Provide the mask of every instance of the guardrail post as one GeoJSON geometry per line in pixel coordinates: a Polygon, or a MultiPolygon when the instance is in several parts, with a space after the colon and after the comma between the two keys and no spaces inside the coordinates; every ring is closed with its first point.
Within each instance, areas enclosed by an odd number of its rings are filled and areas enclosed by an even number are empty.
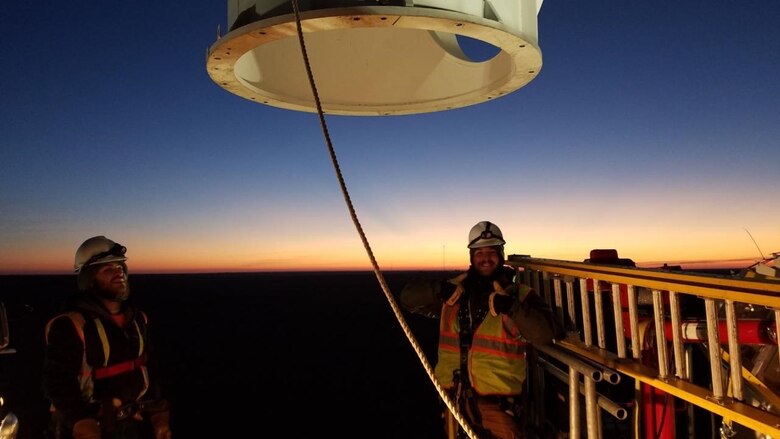
{"type": "Polygon", "coordinates": [[[620,296],[620,284],[616,284],[612,283],[612,290],[613,314],[614,315],[616,338],[617,348],[617,353],[619,358],[626,358],[626,346],[622,315],[622,310],[620,296]]]}
{"type": "Polygon", "coordinates": [[[576,311],[573,280],[568,278],[565,280],[566,286],[566,290],[568,310],[569,317],[574,328],[576,331],[577,324],[576,311]]]}
{"type": "Polygon", "coordinates": [[[683,347],[681,329],[681,323],[679,305],[679,295],[673,291],[669,291],[670,307],[671,320],[672,328],[673,348],[675,368],[675,375],[681,379],[687,379],[688,376],[684,360],[683,347]]]}
{"type": "Polygon", "coordinates": [[[664,310],[661,291],[657,290],[652,290],[655,329],[659,371],[659,376],[662,378],[668,378],[667,349],[665,336],[664,319],[664,310]]]}
{"type": "Polygon", "coordinates": [[[580,281],[580,291],[582,307],[582,315],[584,334],[584,341],[585,345],[589,347],[592,346],[592,333],[590,315],[590,310],[588,293],[587,288],[587,280],[583,278],[580,281]]]}
{"type": "Polygon", "coordinates": [[[580,423],[580,392],[579,373],[573,368],[569,367],[569,371],[568,375],[569,381],[569,437],[572,439],[579,439],[581,434],[580,423]]]}
{"type": "Polygon", "coordinates": [[[555,310],[560,322],[565,323],[563,307],[562,291],[561,286],[561,282],[560,278],[556,277],[553,280],[554,287],[555,303],[555,310]]]}
{"type": "Polygon", "coordinates": [[[719,401],[723,400],[724,393],[723,386],[720,347],[718,328],[718,322],[715,299],[705,298],[705,305],[707,325],[707,329],[708,347],[711,373],[712,389],[714,398],[719,401]]]}
{"type": "Polygon", "coordinates": [[[726,299],[725,302],[729,356],[732,387],[732,394],[735,399],[743,402],[742,375],[741,356],[738,339],[738,333],[734,308],[734,301],[726,299]]]}
{"type": "Polygon", "coordinates": [[[629,310],[630,327],[631,335],[631,345],[633,358],[639,360],[641,357],[641,340],[639,340],[638,315],[637,292],[633,285],[628,285],[627,290],[629,310]]]}
{"type": "Polygon", "coordinates": [[[593,279],[593,286],[596,324],[597,330],[597,336],[598,346],[603,349],[606,349],[603,311],[603,297],[600,288],[600,281],[596,279],[593,279]]]}

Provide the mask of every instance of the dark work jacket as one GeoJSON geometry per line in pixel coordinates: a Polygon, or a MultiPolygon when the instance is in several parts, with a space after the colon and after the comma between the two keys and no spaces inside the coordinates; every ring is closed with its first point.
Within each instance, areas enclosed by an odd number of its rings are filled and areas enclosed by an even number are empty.
{"type": "Polygon", "coordinates": [[[100,419],[110,411],[110,404],[101,404],[114,398],[119,399],[123,405],[142,400],[161,400],[160,387],[153,367],[154,361],[148,330],[146,314],[126,303],[122,305],[126,323],[124,327],[119,327],[99,300],[89,293],[80,293],[70,299],[64,307],[64,313],[53,318],[46,327],[46,351],[43,374],[43,385],[45,393],[55,411],[63,419],[65,428],[71,428],[76,421],[89,417],[100,419]],[[73,314],[83,316],[83,341],[78,329],[79,324],[72,319],[73,314]],[[106,365],[104,342],[99,333],[99,326],[104,327],[105,339],[108,343],[108,360],[106,365]],[[99,320],[102,325],[97,325],[95,319],[99,320]],[[84,359],[88,368],[84,368],[84,359]],[[91,368],[91,373],[84,375],[91,368]]]}
{"type": "MultiPolygon", "coordinates": [[[[451,279],[433,279],[421,277],[414,279],[405,286],[400,294],[400,302],[402,307],[409,312],[435,318],[440,318],[442,303],[450,298],[456,288],[456,283],[451,279]]],[[[462,299],[468,299],[472,308],[478,316],[472,323],[472,329],[476,328],[481,321],[488,309],[488,298],[493,289],[493,282],[497,281],[503,287],[511,286],[515,270],[507,266],[500,266],[492,276],[484,277],[477,273],[473,266],[468,269],[462,282],[465,292],[462,299]]]]}
{"type": "MultiPolygon", "coordinates": [[[[563,339],[566,335],[563,325],[554,315],[550,307],[538,293],[532,290],[521,297],[516,295],[518,290],[512,290],[510,294],[515,295],[516,300],[507,313],[517,326],[521,334],[528,342],[538,345],[550,343],[554,339],[563,339]]],[[[449,300],[457,287],[449,280],[416,278],[403,287],[399,298],[402,307],[409,312],[433,318],[440,318],[443,301],[449,300]]],[[[473,330],[481,323],[488,309],[488,302],[494,280],[511,291],[514,271],[511,267],[502,266],[489,278],[481,276],[471,266],[462,281],[465,293],[460,298],[462,311],[466,306],[470,306],[471,311],[468,316],[468,325],[473,330]]]]}

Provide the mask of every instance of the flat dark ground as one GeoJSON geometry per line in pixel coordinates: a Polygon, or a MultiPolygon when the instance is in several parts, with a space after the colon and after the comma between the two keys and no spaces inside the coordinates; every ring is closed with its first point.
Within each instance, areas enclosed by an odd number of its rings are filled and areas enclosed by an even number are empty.
{"type": "MultiPolygon", "coordinates": [[[[373,272],[323,273],[255,273],[233,274],[130,275],[133,300],[149,313],[153,339],[160,353],[161,371],[173,405],[172,428],[177,438],[248,436],[263,436],[272,430],[288,437],[320,436],[392,438],[441,438],[438,396],[409,340],[398,322],[373,272]]],[[[18,353],[0,356],[0,394],[21,422],[20,439],[42,439],[48,422],[48,406],[41,389],[44,324],[57,313],[61,301],[75,289],[75,276],[0,276],[0,300],[6,304],[10,317],[11,345],[18,353]]],[[[437,322],[423,317],[406,315],[407,321],[430,361],[435,362],[437,322]]],[[[383,274],[394,295],[415,275],[442,276],[431,272],[391,272],[383,274]]]]}

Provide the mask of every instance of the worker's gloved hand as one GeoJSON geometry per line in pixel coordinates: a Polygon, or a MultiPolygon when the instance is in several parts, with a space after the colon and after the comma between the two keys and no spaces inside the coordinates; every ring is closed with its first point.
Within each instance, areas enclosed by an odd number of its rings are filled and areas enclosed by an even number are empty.
{"type": "Polygon", "coordinates": [[[153,426],[154,430],[154,439],[171,439],[172,435],[170,428],[170,413],[167,409],[166,411],[156,412],[150,416],[150,420],[153,426]]]}
{"type": "Polygon", "coordinates": [[[490,295],[489,302],[490,300],[489,306],[491,315],[496,316],[499,314],[509,314],[512,308],[516,301],[516,299],[514,296],[496,292],[495,292],[490,295]]]}
{"type": "Polygon", "coordinates": [[[80,420],[75,423],[72,431],[74,439],[101,439],[101,430],[99,425],[96,419],[90,418],[86,418],[80,420]]]}
{"type": "Polygon", "coordinates": [[[531,292],[526,296],[517,312],[513,314],[513,319],[524,338],[533,344],[541,345],[549,343],[555,340],[560,340],[565,338],[566,334],[564,326],[557,318],[548,304],[535,292],[531,292]]]}
{"type": "Polygon", "coordinates": [[[420,277],[412,280],[404,286],[399,296],[400,305],[407,311],[416,314],[422,315],[433,318],[437,318],[441,315],[442,304],[451,298],[457,287],[453,284],[439,279],[422,278],[420,277]]]}

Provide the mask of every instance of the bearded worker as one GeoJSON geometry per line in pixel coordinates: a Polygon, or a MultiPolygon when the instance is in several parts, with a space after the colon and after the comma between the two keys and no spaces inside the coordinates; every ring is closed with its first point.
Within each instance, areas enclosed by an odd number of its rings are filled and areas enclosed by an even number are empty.
{"type": "MultiPolygon", "coordinates": [[[[481,221],[471,228],[468,238],[470,265],[468,271],[450,279],[433,279],[417,278],[405,286],[400,295],[401,305],[410,312],[440,319],[439,330],[438,359],[435,369],[435,376],[457,404],[458,409],[479,438],[519,439],[527,437],[525,418],[526,351],[529,346],[549,343],[566,335],[563,327],[555,318],[549,306],[533,289],[517,281],[515,269],[505,265],[504,247],[505,241],[499,226],[487,221],[481,221]]],[[[444,418],[444,428],[449,438],[468,438],[447,409],[444,418]]]]}
{"type": "Polygon", "coordinates": [[[162,396],[158,378],[152,365],[155,360],[149,336],[149,322],[146,314],[131,304],[125,247],[103,236],[95,236],[83,242],[75,254],[78,292],[66,300],[62,313],[50,320],[46,327],[46,352],[43,375],[44,392],[51,403],[52,421],[52,432],[56,438],[93,439],[171,439],[168,402],[162,396]]]}

